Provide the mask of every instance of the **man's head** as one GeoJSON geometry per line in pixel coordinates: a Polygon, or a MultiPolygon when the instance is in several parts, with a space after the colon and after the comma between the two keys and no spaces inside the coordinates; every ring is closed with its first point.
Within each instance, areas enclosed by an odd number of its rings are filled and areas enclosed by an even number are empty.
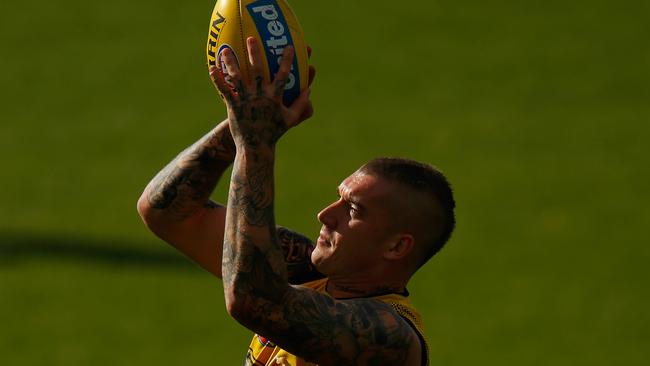
{"type": "Polygon", "coordinates": [[[320,212],[318,217],[323,225],[312,260],[321,271],[328,275],[343,275],[367,268],[376,268],[380,271],[398,266],[406,268],[409,275],[426,262],[445,245],[455,226],[454,209],[455,205],[451,189],[444,175],[432,166],[407,159],[395,158],[378,158],[370,161],[342,182],[338,189],[339,199],[320,212]]]}

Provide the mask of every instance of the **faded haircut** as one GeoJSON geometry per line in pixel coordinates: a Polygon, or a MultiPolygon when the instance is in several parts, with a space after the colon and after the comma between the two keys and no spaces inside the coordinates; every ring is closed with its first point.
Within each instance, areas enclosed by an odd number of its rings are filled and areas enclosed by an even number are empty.
{"type": "Polygon", "coordinates": [[[421,266],[442,249],[451,236],[456,224],[454,209],[455,209],[455,202],[450,184],[441,171],[431,165],[410,159],[389,157],[379,157],[370,161],[359,169],[358,173],[373,175],[401,185],[434,198],[437,204],[442,222],[438,225],[431,225],[431,227],[441,228],[433,235],[435,239],[430,243],[420,264],[421,266]]]}

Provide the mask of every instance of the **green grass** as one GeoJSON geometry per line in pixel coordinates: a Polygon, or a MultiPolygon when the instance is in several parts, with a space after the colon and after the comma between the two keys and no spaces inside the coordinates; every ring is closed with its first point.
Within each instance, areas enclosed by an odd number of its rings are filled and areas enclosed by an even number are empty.
{"type": "MultiPolygon", "coordinates": [[[[647,233],[650,174],[647,169],[650,137],[650,7],[645,1],[491,2],[416,1],[398,5],[386,2],[290,0],[314,49],[313,62],[319,70],[313,94],[316,116],[281,141],[277,166],[277,221],[313,236],[320,227],[314,215],[334,197],[336,184],[365,161],[377,155],[400,155],[428,161],[444,170],[454,185],[458,202],[458,231],[447,248],[411,281],[412,298],[425,317],[433,364],[608,365],[642,365],[650,355],[646,350],[650,336],[647,233]]],[[[0,147],[0,362],[4,365],[179,364],[216,365],[241,364],[249,333],[225,315],[220,283],[193,266],[106,260],[99,255],[47,252],[41,245],[66,243],[138,254],[137,258],[173,255],[140,224],[134,205],[145,184],[166,162],[224,117],[224,107],[206,77],[204,45],[212,2],[122,1],[99,3],[64,0],[38,5],[12,1],[0,5],[1,72],[0,147]]],[[[226,186],[221,185],[214,196],[223,200],[226,186]]]]}
{"type": "Polygon", "coordinates": [[[30,261],[0,269],[3,280],[1,305],[3,310],[15,308],[20,312],[3,318],[3,329],[11,331],[10,337],[3,337],[0,349],[4,365],[67,365],[166,364],[170,365],[219,363],[225,358],[244,355],[242,345],[249,341],[247,332],[228,319],[224,306],[220,284],[194,269],[124,268],[117,266],[98,266],[94,263],[39,261],[30,261]],[[230,350],[231,354],[223,355],[224,350],[230,350]]]}

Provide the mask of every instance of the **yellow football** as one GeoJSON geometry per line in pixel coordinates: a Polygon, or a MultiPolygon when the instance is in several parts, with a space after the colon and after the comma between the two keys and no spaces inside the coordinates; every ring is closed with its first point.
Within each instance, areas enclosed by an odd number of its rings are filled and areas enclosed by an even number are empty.
{"type": "MultiPolygon", "coordinates": [[[[207,58],[209,66],[218,65],[225,74],[226,69],[221,58],[223,50],[230,48],[235,56],[245,82],[250,82],[251,77],[246,42],[247,37],[255,37],[259,45],[263,46],[264,66],[264,77],[266,81],[272,80],[278,72],[281,58],[285,48],[291,44],[295,50],[295,56],[283,98],[284,105],[289,105],[298,97],[303,89],[307,88],[309,71],[308,66],[308,53],[302,29],[294,13],[286,1],[282,0],[218,0],[214,8],[210,22],[207,46],[207,58]]],[[[230,80],[226,74],[226,81],[230,80]]]]}

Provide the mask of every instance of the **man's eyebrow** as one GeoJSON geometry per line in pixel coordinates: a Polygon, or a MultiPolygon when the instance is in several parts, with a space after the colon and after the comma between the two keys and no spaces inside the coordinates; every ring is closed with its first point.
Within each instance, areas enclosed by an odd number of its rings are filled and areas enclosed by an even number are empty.
{"type": "Polygon", "coordinates": [[[341,193],[342,190],[339,186],[337,189],[337,195],[345,201],[349,203],[353,204],[359,208],[359,209],[363,209],[366,207],[362,204],[357,200],[352,197],[346,196],[345,198],[341,193]]]}

